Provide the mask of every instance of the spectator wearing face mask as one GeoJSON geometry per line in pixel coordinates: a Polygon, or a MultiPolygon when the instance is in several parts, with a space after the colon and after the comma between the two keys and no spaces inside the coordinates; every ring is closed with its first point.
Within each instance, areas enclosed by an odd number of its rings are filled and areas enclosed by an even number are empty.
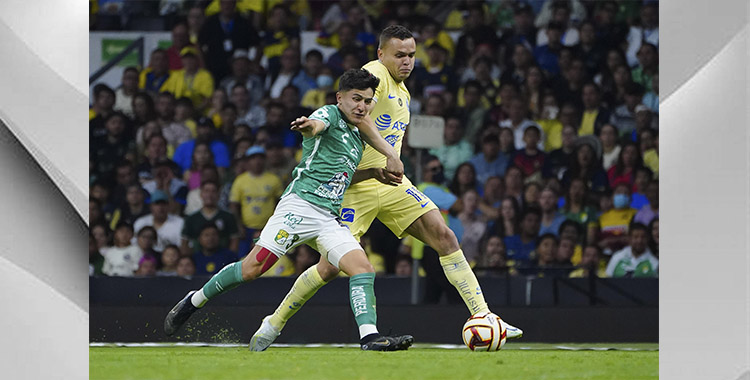
{"type": "Polygon", "coordinates": [[[630,224],[637,211],[629,206],[630,202],[631,187],[626,181],[616,183],[612,198],[613,208],[603,213],[599,219],[598,246],[601,248],[605,255],[609,255],[625,247],[629,243],[628,233],[630,224]]]}

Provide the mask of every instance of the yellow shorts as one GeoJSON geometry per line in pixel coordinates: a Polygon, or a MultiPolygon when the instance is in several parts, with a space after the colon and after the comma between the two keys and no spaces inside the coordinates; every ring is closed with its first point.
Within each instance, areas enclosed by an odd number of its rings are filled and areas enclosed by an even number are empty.
{"type": "Polygon", "coordinates": [[[341,221],[349,227],[355,239],[359,240],[362,235],[366,233],[374,219],[377,218],[399,238],[403,237],[407,228],[416,220],[427,212],[438,208],[435,204],[412,184],[409,179],[404,176],[401,184],[397,186],[385,185],[374,179],[370,179],[353,185],[345,192],[342,204],[341,221]]]}

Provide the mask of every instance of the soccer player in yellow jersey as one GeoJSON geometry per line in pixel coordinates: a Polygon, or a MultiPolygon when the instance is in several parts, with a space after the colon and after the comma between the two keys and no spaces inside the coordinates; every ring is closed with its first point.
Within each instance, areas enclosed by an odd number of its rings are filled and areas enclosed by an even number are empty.
{"type": "MultiPolygon", "coordinates": [[[[489,311],[477,279],[466,260],[455,235],[448,227],[436,205],[413,185],[408,178],[392,174],[385,169],[387,158],[368,145],[364,151],[363,156],[353,177],[352,184],[344,195],[340,220],[348,225],[355,239],[359,239],[368,229],[376,217],[400,238],[408,234],[427,244],[438,252],[445,275],[458,291],[472,315],[489,311]]],[[[383,30],[380,36],[377,60],[367,63],[364,68],[380,79],[374,98],[376,102],[368,122],[373,122],[385,140],[400,152],[404,134],[410,119],[409,107],[410,95],[404,83],[414,69],[416,46],[415,40],[408,28],[398,25],[392,25],[383,30]]],[[[290,317],[327,282],[338,276],[339,270],[322,258],[318,263],[300,275],[287,296],[272,315],[266,317],[251,341],[250,350],[263,351],[275,340],[290,317]]],[[[508,338],[516,338],[522,335],[521,330],[506,323],[508,338]]]]}

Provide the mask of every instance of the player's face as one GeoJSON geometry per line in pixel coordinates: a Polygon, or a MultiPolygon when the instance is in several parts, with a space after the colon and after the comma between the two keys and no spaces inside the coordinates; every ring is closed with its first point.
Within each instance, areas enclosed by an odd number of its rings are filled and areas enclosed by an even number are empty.
{"type": "Polygon", "coordinates": [[[374,94],[371,88],[363,90],[355,89],[337,93],[337,99],[339,108],[350,122],[354,124],[360,123],[367,114],[371,111],[374,104],[373,98],[374,94]]]}
{"type": "Polygon", "coordinates": [[[386,67],[394,79],[398,82],[400,82],[408,78],[414,67],[415,62],[416,44],[414,38],[410,38],[403,40],[396,38],[391,38],[378,51],[378,58],[386,67]]]}

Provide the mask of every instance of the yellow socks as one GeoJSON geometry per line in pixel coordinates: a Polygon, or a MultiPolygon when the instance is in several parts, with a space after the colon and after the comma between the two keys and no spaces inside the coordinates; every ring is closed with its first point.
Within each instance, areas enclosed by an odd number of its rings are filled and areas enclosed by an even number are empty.
{"type": "Polygon", "coordinates": [[[485,300],[480,286],[470,266],[464,256],[461,249],[449,255],[439,257],[440,262],[446,276],[450,283],[455,286],[470,312],[473,315],[479,312],[488,312],[489,309],[485,300]]]}
{"type": "Polygon", "coordinates": [[[304,304],[308,300],[323,286],[327,283],[323,280],[318,271],[317,264],[309,268],[298,277],[290,291],[269,319],[269,323],[280,332],[287,322],[304,304]]]}

